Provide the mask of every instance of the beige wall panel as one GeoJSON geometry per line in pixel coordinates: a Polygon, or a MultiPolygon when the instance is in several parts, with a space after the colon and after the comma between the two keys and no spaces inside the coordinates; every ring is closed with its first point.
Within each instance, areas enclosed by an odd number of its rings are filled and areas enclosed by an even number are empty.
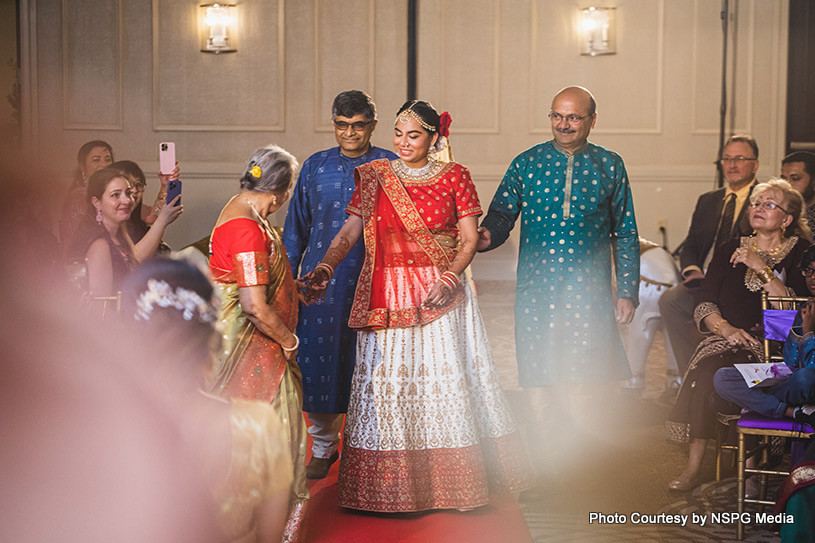
{"type": "MultiPolygon", "coordinates": [[[[617,54],[593,57],[580,55],[576,30],[578,10],[572,2],[557,2],[534,0],[531,4],[532,46],[530,71],[532,75],[530,91],[531,96],[553,96],[560,88],[574,83],[589,88],[601,104],[602,119],[594,130],[599,134],[660,134],[662,130],[663,49],[664,37],[664,0],[629,0],[617,6],[617,54]]],[[[530,112],[530,130],[534,133],[551,134],[548,117],[550,102],[536,99],[530,112]]]]}
{"type": "Polygon", "coordinates": [[[181,2],[174,0],[153,0],[153,89],[153,121],[156,130],[222,131],[284,131],[285,112],[284,19],[284,0],[240,3],[238,18],[238,53],[211,54],[201,53],[197,38],[197,3],[181,2]]]}
{"type": "Polygon", "coordinates": [[[353,89],[362,89],[374,96],[376,94],[374,73],[376,64],[375,25],[375,0],[346,0],[339,2],[328,0],[314,0],[314,41],[315,99],[314,106],[315,130],[334,132],[326,112],[330,112],[334,97],[341,91],[353,89]]]}
{"type": "MultiPolygon", "coordinates": [[[[720,5],[702,0],[694,0],[694,33],[693,48],[694,56],[692,117],[694,134],[718,134],[721,96],[722,48],[721,22],[718,16],[721,10],[720,5]]],[[[752,119],[755,36],[754,32],[755,18],[755,1],[749,0],[734,4],[735,9],[730,18],[730,37],[728,45],[728,64],[731,68],[727,77],[729,113],[727,127],[728,132],[753,133],[752,119]]]]}
{"type": "Polygon", "coordinates": [[[120,130],[122,126],[122,108],[121,45],[122,33],[121,0],[62,0],[62,39],[63,127],[67,129],[107,129],[120,130]]]}
{"type": "Polygon", "coordinates": [[[442,111],[448,110],[454,118],[456,135],[467,134],[499,134],[499,128],[502,18],[500,4],[497,0],[438,0],[422,2],[420,11],[419,60],[421,71],[419,86],[421,97],[429,100],[442,111]]]}
{"type": "Polygon", "coordinates": [[[386,149],[392,149],[393,123],[396,112],[406,100],[407,80],[407,2],[394,2],[390,0],[377,0],[375,14],[375,81],[373,98],[377,105],[378,116],[381,121],[373,138],[375,144],[386,149]]]}

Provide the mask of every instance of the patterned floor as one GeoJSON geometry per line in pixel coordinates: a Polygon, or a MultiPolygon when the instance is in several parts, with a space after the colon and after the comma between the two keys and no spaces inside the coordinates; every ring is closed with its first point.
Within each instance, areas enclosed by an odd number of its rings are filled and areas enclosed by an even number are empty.
{"type": "MultiPolygon", "coordinates": [[[[672,399],[665,391],[665,352],[661,336],[656,339],[648,360],[645,391],[632,392],[620,389],[597,395],[571,394],[550,412],[543,424],[533,424],[527,399],[518,384],[514,348],[514,281],[477,281],[480,308],[485,320],[500,379],[513,408],[538,472],[535,488],[520,497],[530,532],[535,542],[736,541],[735,524],[713,521],[712,513],[736,512],[735,478],[731,477],[715,483],[712,447],[705,465],[706,483],[692,492],[674,493],[667,490],[667,483],[680,472],[686,459],[686,451],[664,440],[664,424],[672,399]],[[685,527],[669,523],[671,519],[681,520],[683,514],[689,516],[685,527]],[[605,524],[591,518],[592,513],[604,514],[605,524]],[[636,523],[644,515],[647,523],[636,523]]],[[[765,526],[751,522],[747,525],[745,542],[780,541],[765,526]]]]}

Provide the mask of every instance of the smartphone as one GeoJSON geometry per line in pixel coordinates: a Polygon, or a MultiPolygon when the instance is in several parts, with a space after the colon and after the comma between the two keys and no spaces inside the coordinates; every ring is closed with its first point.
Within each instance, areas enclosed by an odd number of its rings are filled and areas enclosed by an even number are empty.
{"type": "MultiPolygon", "coordinates": [[[[169,180],[167,188],[166,203],[169,204],[175,197],[180,195],[182,188],[182,184],[180,180],[169,180]]],[[[177,206],[181,204],[181,198],[175,205],[177,206]]]]}
{"type": "Polygon", "coordinates": [[[160,174],[170,175],[174,170],[176,161],[175,144],[172,142],[163,142],[159,144],[160,174]]]}

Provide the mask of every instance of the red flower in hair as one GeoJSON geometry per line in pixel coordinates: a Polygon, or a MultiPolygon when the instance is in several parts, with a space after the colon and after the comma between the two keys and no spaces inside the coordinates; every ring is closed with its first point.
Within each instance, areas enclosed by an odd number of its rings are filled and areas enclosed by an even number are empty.
{"type": "Polygon", "coordinates": [[[447,112],[443,112],[440,117],[439,127],[438,132],[440,136],[449,137],[449,128],[452,122],[451,115],[447,112]]]}

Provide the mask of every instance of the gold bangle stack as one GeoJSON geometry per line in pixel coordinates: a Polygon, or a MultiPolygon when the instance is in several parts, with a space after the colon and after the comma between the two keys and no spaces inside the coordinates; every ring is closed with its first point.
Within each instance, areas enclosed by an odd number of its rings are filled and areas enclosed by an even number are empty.
{"type": "Polygon", "coordinates": [[[769,266],[766,266],[755,274],[762,280],[763,284],[767,284],[771,282],[775,278],[775,274],[769,266]]]}

